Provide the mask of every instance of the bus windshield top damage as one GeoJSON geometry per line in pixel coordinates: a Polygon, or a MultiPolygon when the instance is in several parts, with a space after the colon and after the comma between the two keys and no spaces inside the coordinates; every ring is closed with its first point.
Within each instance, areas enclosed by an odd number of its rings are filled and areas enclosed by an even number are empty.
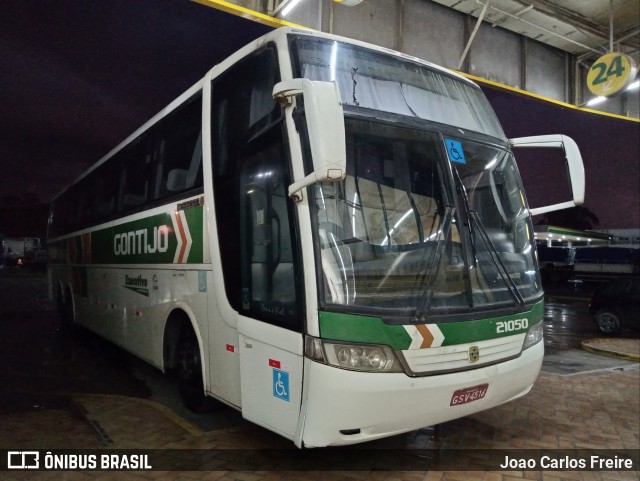
{"type": "Polygon", "coordinates": [[[542,298],[542,289],[534,258],[533,230],[518,170],[498,121],[479,88],[461,78],[403,58],[322,39],[293,36],[290,41],[297,75],[312,80],[335,81],[339,87],[345,114],[346,154],[346,175],[341,182],[323,182],[313,185],[312,196],[321,306],[325,309],[367,313],[402,323],[484,317],[490,309],[523,309],[542,298]]]}

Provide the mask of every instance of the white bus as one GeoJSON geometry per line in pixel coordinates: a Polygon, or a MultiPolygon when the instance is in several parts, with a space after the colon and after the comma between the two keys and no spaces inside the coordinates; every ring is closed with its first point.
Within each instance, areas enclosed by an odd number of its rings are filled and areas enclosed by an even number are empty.
{"type": "Polygon", "coordinates": [[[561,135],[508,140],[479,86],[461,76],[422,60],[364,43],[317,32],[285,28],[266,34],[213,68],[205,77],[124,141],[54,199],[49,220],[50,290],[66,322],[80,324],[163,370],[177,375],[185,403],[196,411],[209,396],[242,411],[243,417],[306,447],[352,444],[405,432],[485,410],[528,393],[538,374],[543,356],[543,299],[530,214],[511,147],[516,145],[563,148],[573,183],[574,199],[545,210],[581,203],[584,192],[582,161],[574,142],[561,135]]]}

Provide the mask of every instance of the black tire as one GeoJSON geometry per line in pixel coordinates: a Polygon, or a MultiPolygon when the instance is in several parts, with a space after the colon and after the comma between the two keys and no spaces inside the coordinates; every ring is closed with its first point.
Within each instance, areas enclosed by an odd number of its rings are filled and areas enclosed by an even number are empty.
{"type": "Polygon", "coordinates": [[[613,312],[609,310],[601,309],[596,313],[596,323],[599,331],[606,335],[614,335],[619,333],[621,329],[621,323],[618,316],[613,312]]]}
{"type": "Polygon", "coordinates": [[[58,291],[57,303],[57,307],[59,314],[61,326],[61,330],[66,333],[72,333],[75,326],[73,304],[72,298],[70,290],[67,289],[66,296],[63,296],[61,290],[58,291]]]}
{"type": "Polygon", "coordinates": [[[209,398],[205,395],[203,382],[200,349],[194,332],[190,326],[183,328],[178,345],[177,360],[177,369],[179,392],[184,405],[192,412],[200,413],[206,411],[209,405],[209,398]]]}
{"type": "Polygon", "coordinates": [[[61,322],[65,321],[64,320],[64,317],[65,305],[63,293],[62,294],[62,289],[58,288],[57,290],[56,297],[56,310],[59,316],[61,322]]]}

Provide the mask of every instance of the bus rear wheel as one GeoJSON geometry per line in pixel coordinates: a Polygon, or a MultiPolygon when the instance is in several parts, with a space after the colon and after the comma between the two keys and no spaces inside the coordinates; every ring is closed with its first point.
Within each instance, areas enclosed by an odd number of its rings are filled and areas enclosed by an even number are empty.
{"type": "Polygon", "coordinates": [[[66,288],[66,295],[63,295],[62,289],[59,287],[57,294],[56,303],[60,321],[61,330],[66,333],[70,333],[73,332],[74,326],[74,314],[73,303],[70,289],[66,288]]]}

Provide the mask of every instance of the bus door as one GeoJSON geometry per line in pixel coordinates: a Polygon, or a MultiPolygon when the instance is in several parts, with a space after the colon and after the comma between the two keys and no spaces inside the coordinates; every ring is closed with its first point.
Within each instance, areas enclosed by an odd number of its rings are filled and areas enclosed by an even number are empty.
{"type": "Polygon", "coordinates": [[[242,413],[245,419],[266,427],[281,434],[287,438],[294,439],[300,413],[302,386],[302,335],[271,326],[249,318],[241,317],[238,323],[240,342],[240,356],[242,413]]]}
{"type": "Polygon", "coordinates": [[[276,128],[273,135],[266,135],[251,148],[255,155],[246,156],[240,171],[240,218],[241,270],[240,274],[241,296],[241,310],[238,324],[240,355],[242,411],[245,418],[291,438],[295,436],[301,404],[303,357],[302,317],[299,313],[297,298],[294,239],[291,227],[291,201],[287,195],[286,162],[282,146],[280,129],[276,128]]]}

